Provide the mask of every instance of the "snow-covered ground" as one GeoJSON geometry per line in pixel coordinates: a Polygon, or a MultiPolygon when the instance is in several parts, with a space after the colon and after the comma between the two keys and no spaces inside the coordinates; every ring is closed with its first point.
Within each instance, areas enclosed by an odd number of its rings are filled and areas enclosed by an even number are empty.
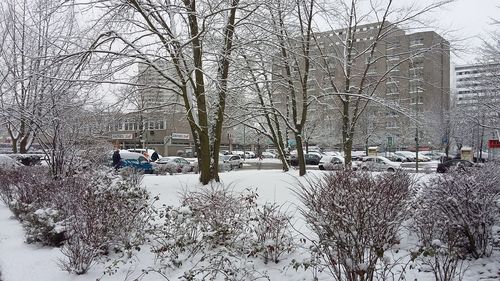
{"type": "MultiPolygon", "coordinates": [[[[24,243],[24,233],[22,227],[18,221],[12,218],[11,212],[4,206],[0,204],[0,280],[5,281],[27,281],[31,280],[44,281],[89,280],[108,280],[117,281],[132,280],[141,275],[141,270],[154,264],[153,254],[146,250],[139,252],[132,263],[120,267],[117,273],[111,276],[103,274],[106,265],[97,264],[85,275],[79,276],[71,275],[61,270],[58,265],[58,260],[64,258],[58,248],[41,247],[24,243]]],[[[243,170],[221,173],[223,183],[237,191],[248,188],[257,189],[259,203],[272,202],[282,204],[285,210],[294,215],[293,225],[296,230],[307,236],[310,232],[301,219],[297,209],[299,202],[293,191],[298,182],[298,171],[293,171],[286,173],[276,170],[243,170]]],[[[145,175],[144,184],[152,195],[158,195],[160,199],[159,204],[179,205],[179,194],[184,191],[202,188],[198,183],[198,175],[190,174],[168,176],[145,175]]],[[[289,266],[291,259],[305,257],[305,250],[298,249],[278,264],[271,263],[267,265],[256,263],[257,269],[267,272],[271,280],[312,280],[312,273],[302,269],[296,270],[289,266]]],[[[471,261],[464,280],[500,280],[500,257],[498,249],[490,258],[471,261]]],[[[403,257],[403,261],[408,259],[408,250],[416,244],[416,238],[405,230],[401,235],[401,245],[391,253],[399,257],[403,257]]],[[[405,280],[434,280],[433,276],[429,273],[419,272],[418,267],[407,272],[405,280]]],[[[144,275],[143,280],[166,280],[155,274],[144,275]]],[[[183,273],[182,268],[176,271],[171,272],[170,280],[175,280],[183,273]]],[[[431,177],[437,175],[421,174],[414,174],[421,181],[426,181],[431,177]]],[[[307,175],[316,176],[325,173],[320,171],[310,171],[307,175]]],[[[332,280],[327,274],[320,276],[320,280],[332,280]]]]}

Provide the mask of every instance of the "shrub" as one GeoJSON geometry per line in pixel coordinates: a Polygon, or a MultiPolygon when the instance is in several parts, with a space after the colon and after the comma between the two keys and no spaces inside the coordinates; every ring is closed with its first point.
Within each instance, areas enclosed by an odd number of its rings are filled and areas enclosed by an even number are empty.
{"type": "Polygon", "coordinates": [[[280,207],[279,205],[267,203],[260,207],[256,208],[253,229],[256,239],[254,243],[254,253],[251,254],[259,255],[263,258],[265,265],[270,260],[276,263],[278,263],[283,254],[291,252],[295,247],[289,224],[292,217],[280,211],[280,207]]]}
{"type": "Polygon", "coordinates": [[[167,207],[159,213],[163,223],[154,227],[151,232],[155,235],[153,250],[164,267],[179,267],[187,260],[196,265],[181,278],[189,280],[199,277],[214,278],[221,275],[228,276],[232,280],[240,280],[253,279],[258,272],[246,260],[251,257],[259,256],[263,257],[265,262],[270,259],[278,263],[281,255],[287,251],[291,251],[293,241],[289,231],[288,216],[280,212],[278,207],[269,204],[259,209],[256,201],[258,194],[250,190],[240,194],[234,192],[228,188],[221,185],[214,185],[198,191],[183,194],[180,207],[167,207]]]}
{"type": "Polygon", "coordinates": [[[114,178],[111,173],[97,172],[83,181],[81,177],[72,182],[70,194],[79,198],[75,203],[70,205],[67,211],[67,218],[68,243],[63,246],[62,251],[68,260],[62,262],[64,269],[77,274],[84,274],[101,255],[106,255],[110,252],[122,253],[129,258],[132,251],[144,243],[145,237],[144,229],[149,222],[149,217],[151,213],[151,202],[148,194],[140,185],[139,177],[133,173],[126,177],[114,178]],[[80,191],[73,189],[83,182],[84,187],[80,191]]]}
{"type": "Polygon", "coordinates": [[[14,169],[0,170],[0,197],[4,203],[8,206],[17,218],[22,221],[27,214],[36,211],[38,208],[32,205],[37,202],[48,202],[50,199],[53,192],[56,188],[53,184],[52,180],[47,170],[42,167],[21,167],[14,169]]]}
{"type": "Polygon", "coordinates": [[[40,243],[43,245],[60,247],[66,239],[66,231],[64,217],[61,211],[50,208],[39,209],[32,213],[28,213],[25,217],[23,224],[26,231],[26,243],[40,243]]]}
{"type": "Polygon", "coordinates": [[[498,165],[488,165],[480,169],[475,168],[457,170],[435,178],[428,184],[424,186],[415,204],[414,223],[413,227],[423,247],[432,248],[433,241],[438,241],[450,248],[457,258],[471,257],[476,258],[490,256],[492,249],[492,227],[496,221],[498,210],[497,202],[500,194],[500,170],[498,165]]]}
{"type": "Polygon", "coordinates": [[[297,193],[304,206],[301,211],[307,222],[317,236],[318,240],[315,249],[324,261],[324,265],[328,268],[336,280],[371,280],[375,278],[377,273],[377,263],[392,246],[399,243],[398,232],[403,222],[407,217],[409,201],[411,197],[412,181],[408,175],[400,171],[393,173],[385,173],[374,178],[368,173],[345,170],[334,173],[330,173],[321,178],[300,185],[297,193]]]}
{"type": "Polygon", "coordinates": [[[40,243],[44,245],[55,246],[63,245],[61,250],[68,259],[61,262],[64,269],[77,274],[84,274],[101,256],[111,252],[122,253],[126,258],[145,241],[144,230],[149,222],[149,216],[152,211],[149,195],[141,185],[142,175],[126,169],[120,175],[116,175],[110,170],[92,170],[63,178],[52,179],[43,167],[22,167],[8,174],[0,173],[0,195],[2,199],[23,224],[27,234],[26,238],[28,243],[40,243]]]}

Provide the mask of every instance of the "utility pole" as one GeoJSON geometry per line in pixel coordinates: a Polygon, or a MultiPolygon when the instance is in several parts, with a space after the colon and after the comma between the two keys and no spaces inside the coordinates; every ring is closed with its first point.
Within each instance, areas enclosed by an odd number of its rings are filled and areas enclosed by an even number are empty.
{"type": "Polygon", "coordinates": [[[245,152],[246,142],[246,138],[245,131],[246,127],[247,126],[243,125],[243,156],[244,160],[246,157],[245,152]]]}
{"type": "Polygon", "coordinates": [[[419,114],[418,113],[419,108],[418,106],[420,98],[420,88],[419,86],[417,87],[416,98],[415,106],[416,110],[416,122],[415,141],[416,157],[415,162],[416,160],[415,168],[417,174],[419,170],[419,129],[418,125],[419,119],[418,121],[419,114]]]}

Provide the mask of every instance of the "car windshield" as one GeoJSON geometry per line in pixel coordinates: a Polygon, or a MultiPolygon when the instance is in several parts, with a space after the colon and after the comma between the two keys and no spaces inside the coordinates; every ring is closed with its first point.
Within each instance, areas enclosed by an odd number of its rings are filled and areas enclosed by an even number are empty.
{"type": "Polygon", "coordinates": [[[221,157],[223,161],[224,160],[225,161],[231,158],[231,155],[225,155],[221,157]]]}

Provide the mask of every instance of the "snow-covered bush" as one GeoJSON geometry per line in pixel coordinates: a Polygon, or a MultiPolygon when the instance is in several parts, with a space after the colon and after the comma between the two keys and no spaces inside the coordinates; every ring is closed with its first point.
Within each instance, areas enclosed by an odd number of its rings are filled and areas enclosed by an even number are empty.
{"type": "Polygon", "coordinates": [[[369,174],[350,170],[345,170],[334,173],[330,173],[318,179],[309,179],[306,184],[301,184],[297,192],[300,199],[305,206],[301,211],[307,222],[317,236],[317,241],[312,242],[317,245],[312,249],[318,252],[323,261],[323,266],[329,269],[335,280],[373,280],[376,276],[384,253],[394,245],[399,243],[398,231],[407,217],[409,202],[411,198],[413,182],[409,176],[403,172],[385,173],[375,177],[369,174]]]}
{"type": "Polygon", "coordinates": [[[215,278],[219,276],[231,276],[230,280],[246,280],[255,278],[259,274],[247,260],[257,256],[262,256],[267,263],[268,258],[278,262],[281,255],[293,248],[288,222],[288,216],[281,213],[275,205],[269,205],[259,208],[256,201],[258,195],[254,191],[248,190],[241,194],[234,192],[229,188],[217,184],[200,190],[183,194],[180,207],[167,207],[159,213],[163,223],[155,226],[152,232],[155,238],[152,250],[157,256],[164,268],[177,267],[188,261],[196,266],[182,277],[187,280],[193,280],[199,277],[215,278]]]}
{"type": "Polygon", "coordinates": [[[64,217],[61,211],[50,208],[46,208],[44,209],[39,209],[32,213],[27,214],[24,219],[23,225],[26,231],[26,243],[39,243],[43,245],[60,247],[66,239],[66,231],[64,217]]]}
{"type": "Polygon", "coordinates": [[[52,191],[55,187],[47,170],[42,167],[20,167],[16,169],[0,170],[0,198],[10,209],[18,219],[23,220],[26,215],[37,210],[36,206],[31,205],[34,203],[41,201],[46,202],[51,196],[52,191]]]}
{"type": "Polygon", "coordinates": [[[413,261],[418,260],[422,265],[419,270],[426,272],[433,272],[436,281],[445,281],[462,280],[463,274],[465,272],[465,268],[463,267],[464,261],[458,258],[457,248],[453,244],[449,243],[445,244],[441,241],[436,239],[431,242],[428,246],[419,247],[411,253],[413,261]]]}
{"type": "Polygon", "coordinates": [[[62,262],[64,269],[77,274],[84,274],[100,256],[110,253],[121,253],[129,257],[132,251],[144,243],[145,237],[144,229],[149,222],[149,216],[151,212],[151,201],[147,192],[141,185],[137,175],[131,174],[127,177],[115,177],[112,173],[102,172],[94,172],[91,177],[79,178],[75,182],[84,183],[79,192],[72,188],[69,196],[75,196],[75,202],[68,207],[66,225],[68,240],[61,250],[68,260],[62,262]]]}
{"type": "Polygon", "coordinates": [[[27,234],[26,239],[28,243],[38,243],[51,246],[59,246],[64,242],[61,250],[68,259],[62,262],[63,267],[69,271],[79,274],[85,273],[92,264],[99,259],[101,255],[111,252],[121,253],[126,256],[130,255],[131,251],[143,244],[146,226],[149,222],[149,216],[151,212],[151,200],[148,193],[141,185],[142,176],[131,171],[125,171],[118,176],[110,170],[91,170],[66,177],[53,179],[44,167],[25,167],[7,175],[0,173],[0,192],[2,199],[9,207],[23,224],[27,234]]]}
{"type": "Polygon", "coordinates": [[[436,177],[423,187],[416,201],[415,206],[413,229],[424,247],[433,247],[433,241],[439,241],[447,247],[458,258],[472,257],[477,258],[489,256],[492,250],[492,228],[498,217],[498,201],[500,193],[500,170],[498,165],[489,164],[481,168],[464,169],[453,171],[442,176],[436,177]]]}
{"type": "Polygon", "coordinates": [[[254,245],[254,250],[253,254],[261,256],[266,264],[271,260],[273,262],[278,263],[283,254],[291,252],[295,247],[292,234],[290,228],[290,223],[291,217],[280,210],[280,205],[268,203],[256,208],[254,222],[252,228],[256,238],[254,245]]]}

